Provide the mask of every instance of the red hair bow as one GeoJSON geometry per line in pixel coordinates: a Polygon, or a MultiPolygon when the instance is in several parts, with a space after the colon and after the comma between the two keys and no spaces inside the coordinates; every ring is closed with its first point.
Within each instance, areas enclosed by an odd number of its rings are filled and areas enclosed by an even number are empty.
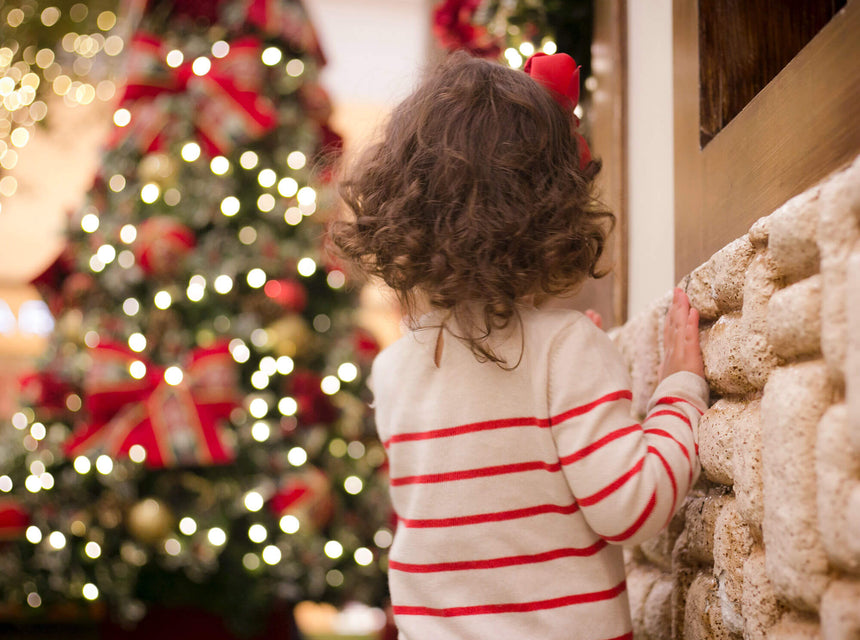
{"type": "MultiPolygon", "coordinates": [[[[537,52],[527,59],[523,69],[529,76],[548,90],[556,101],[566,110],[574,110],[579,100],[580,68],[572,57],[565,53],[547,54],[543,52],[537,52]]],[[[580,149],[580,168],[584,169],[591,160],[591,154],[587,143],[581,134],[576,133],[577,138],[580,149]]],[[[580,121],[574,116],[577,126],[580,121]]]]}

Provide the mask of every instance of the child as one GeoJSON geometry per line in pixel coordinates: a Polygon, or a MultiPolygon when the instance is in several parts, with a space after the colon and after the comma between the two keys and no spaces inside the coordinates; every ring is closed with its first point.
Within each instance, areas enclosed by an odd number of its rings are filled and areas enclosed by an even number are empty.
{"type": "Polygon", "coordinates": [[[389,560],[389,579],[393,610],[401,640],[483,639],[488,640],[605,640],[632,637],[621,545],[638,543],[664,528],[700,472],[695,450],[698,420],[708,398],[698,341],[698,315],[678,290],[665,323],[662,377],[641,427],[632,416],[628,372],[608,337],[580,312],[543,308],[546,297],[570,291],[594,273],[613,219],[590,195],[596,162],[579,163],[585,148],[576,135],[573,114],[579,74],[571,58],[563,54],[532,59],[528,74],[459,53],[442,64],[394,112],[382,138],[342,184],[342,193],[356,219],[334,226],[333,238],[345,257],[391,286],[412,315],[411,332],[378,355],[372,374],[378,432],[389,456],[391,496],[399,521],[389,560]]]}

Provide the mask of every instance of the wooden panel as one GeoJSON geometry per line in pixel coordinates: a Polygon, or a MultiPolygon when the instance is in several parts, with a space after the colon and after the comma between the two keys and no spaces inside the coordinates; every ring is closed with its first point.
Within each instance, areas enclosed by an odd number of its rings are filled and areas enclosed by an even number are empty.
{"type": "Polygon", "coordinates": [[[675,234],[675,274],[677,280],[708,258],[714,252],[745,233],[755,220],[776,210],[784,201],[808,188],[839,167],[848,163],[860,150],[860,1],[851,0],[797,55],[703,150],[699,145],[698,13],[696,0],[674,0],[675,234]]]}
{"type": "Polygon", "coordinates": [[[700,126],[700,139],[702,148],[755,97],[846,3],[846,0],[782,0],[776,10],[772,0],[699,0],[700,126]]]}

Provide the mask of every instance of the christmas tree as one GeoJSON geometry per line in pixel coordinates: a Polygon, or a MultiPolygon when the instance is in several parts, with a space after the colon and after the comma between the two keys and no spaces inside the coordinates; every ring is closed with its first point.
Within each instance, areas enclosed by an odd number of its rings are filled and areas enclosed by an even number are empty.
{"type": "Polygon", "coordinates": [[[330,180],[341,139],[329,126],[331,103],[316,78],[324,59],[310,21],[298,0],[135,0],[126,3],[125,86],[99,171],[83,206],[71,216],[67,250],[34,282],[55,314],[57,326],[38,370],[23,381],[25,405],[0,432],[0,601],[20,614],[40,615],[58,603],[105,603],[114,616],[131,623],[141,618],[151,603],[184,604],[219,611],[247,630],[275,601],[384,602],[385,591],[384,551],[391,540],[383,451],[366,413],[365,376],[378,347],[370,334],[357,327],[347,278],[323,243],[326,222],[337,204],[330,180]]]}

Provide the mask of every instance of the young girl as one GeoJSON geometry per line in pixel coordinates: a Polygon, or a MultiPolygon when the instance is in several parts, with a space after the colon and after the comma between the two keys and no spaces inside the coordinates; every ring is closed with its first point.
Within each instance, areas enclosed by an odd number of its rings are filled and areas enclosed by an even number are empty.
{"type": "Polygon", "coordinates": [[[679,507],[699,472],[696,450],[698,418],[708,404],[698,340],[698,315],[678,290],[665,323],[662,378],[641,426],[632,416],[627,369],[607,336],[579,312],[542,307],[548,296],[569,292],[594,273],[613,219],[592,197],[592,180],[598,165],[585,157],[572,112],[578,92],[578,69],[564,53],[531,59],[526,73],[460,54],[444,62],[394,112],[383,136],[342,183],[342,195],[356,217],[333,228],[334,239],[344,256],[369,274],[381,276],[411,312],[411,332],[379,354],[371,373],[378,431],[389,457],[391,496],[399,521],[388,564],[392,605],[401,640],[481,639],[486,640],[606,640],[632,637],[621,547],[656,535],[679,507]]]}

